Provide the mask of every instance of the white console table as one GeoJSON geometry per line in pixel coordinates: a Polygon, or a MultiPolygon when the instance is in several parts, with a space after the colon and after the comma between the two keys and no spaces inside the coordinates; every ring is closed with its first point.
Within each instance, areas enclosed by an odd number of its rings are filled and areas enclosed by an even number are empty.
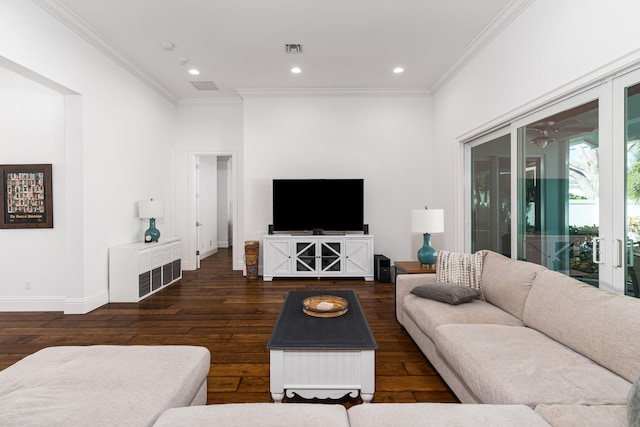
{"type": "Polygon", "coordinates": [[[270,281],[275,277],[363,277],[368,281],[373,281],[374,275],[374,236],[362,234],[330,235],[306,235],[277,234],[263,236],[263,280],[270,281]]]}
{"type": "Polygon", "coordinates": [[[158,242],[150,243],[141,242],[117,246],[109,248],[109,302],[137,302],[182,278],[181,261],[181,242],[179,238],[166,238],[158,242]]]}

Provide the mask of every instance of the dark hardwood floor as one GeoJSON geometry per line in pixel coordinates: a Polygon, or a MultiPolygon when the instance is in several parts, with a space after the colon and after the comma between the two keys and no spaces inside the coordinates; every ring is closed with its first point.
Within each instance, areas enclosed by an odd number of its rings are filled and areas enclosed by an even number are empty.
{"type": "MultiPolygon", "coordinates": [[[[457,402],[455,398],[395,318],[393,284],[350,279],[276,279],[271,282],[248,280],[238,271],[233,271],[230,250],[222,249],[219,253],[203,260],[199,271],[185,271],[181,281],[137,304],[108,304],[85,315],[67,315],[57,312],[18,312],[0,313],[0,370],[32,353],[47,346],[104,344],[117,345],[195,345],[208,347],[213,357],[208,378],[208,403],[249,402],[269,402],[269,353],[265,348],[287,291],[298,289],[317,289],[324,290],[353,289],[358,296],[379,348],[376,354],[376,388],[374,402],[457,402]]],[[[347,406],[358,403],[359,399],[341,400],[347,406]]]]}

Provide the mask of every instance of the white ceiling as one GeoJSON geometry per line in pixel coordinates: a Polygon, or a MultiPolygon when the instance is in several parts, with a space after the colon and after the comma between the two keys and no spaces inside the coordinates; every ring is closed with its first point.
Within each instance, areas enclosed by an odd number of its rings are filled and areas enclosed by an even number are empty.
{"type": "Polygon", "coordinates": [[[290,90],[294,89],[383,90],[432,90],[449,76],[525,4],[525,0],[199,0],[41,0],[54,14],[71,16],[77,28],[114,57],[169,98],[189,98],[238,96],[236,90],[290,90]],[[196,91],[190,80],[213,81],[219,91],[196,91]],[[303,44],[303,53],[295,56],[284,52],[286,43],[303,44]],[[167,41],[175,43],[174,51],[165,51],[162,44],[167,41]],[[202,73],[194,77],[186,72],[193,66],[202,73]],[[397,66],[405,67],[405,73],[396,75],[392,70],[397,66]],[[289,71],[295,65],[303,71],[295,76],[289,71]],[[185,67],[180,62],[180,57],[190,60],[185,67]]]}

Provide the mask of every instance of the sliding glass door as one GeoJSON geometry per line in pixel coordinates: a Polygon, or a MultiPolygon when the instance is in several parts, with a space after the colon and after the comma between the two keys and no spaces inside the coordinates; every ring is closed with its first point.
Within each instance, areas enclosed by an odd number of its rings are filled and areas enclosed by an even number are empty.
{"type": "Polygon", "coordinates": [[[518,202],[518,258],[540,264],[596,286],[599,282],[599,267],[602,262],[601,239],[599,235],[600,211],[600,186],[598,101],[594,100],[532,121],[517,128],[518,202]]]}
{"type": "Polygon", "coordinates": [[[471,173],[466,193],[467,207],[467,250],[489,249],[512,257],[537,263],[575,278],[590,285],[640,298],[640,69],[623,75],[611,78],[591,89],[513,121],[506,130],[498,131],[491,137],[484,137],[467,144],[466,169],[471,173]]]}

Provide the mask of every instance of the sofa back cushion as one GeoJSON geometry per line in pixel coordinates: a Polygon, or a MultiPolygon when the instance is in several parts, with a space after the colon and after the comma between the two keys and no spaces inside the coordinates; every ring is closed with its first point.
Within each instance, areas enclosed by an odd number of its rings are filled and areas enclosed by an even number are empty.
{"type": "Polygon", "coordinates": [[[513,260],[495,252],[487,251],[486,252],[482,274],[482,286],[486,300],[521,320],[523,319],[523,314],[526,300],[533,282],[539,272],[545,270],[545,267],[528,262],[523,261],[513,260]]]}
{"type": "Polygon", "coordinates": [[[554,271],[546,270],[539,273],[534,281],[526,302],[523,320],[526,326],[536,329],[623,377],[630,382],[634,382],[640,374],[640,340],[638,336],[640,325],[640,299],[630,297],[601,290],[554,271]]]}

